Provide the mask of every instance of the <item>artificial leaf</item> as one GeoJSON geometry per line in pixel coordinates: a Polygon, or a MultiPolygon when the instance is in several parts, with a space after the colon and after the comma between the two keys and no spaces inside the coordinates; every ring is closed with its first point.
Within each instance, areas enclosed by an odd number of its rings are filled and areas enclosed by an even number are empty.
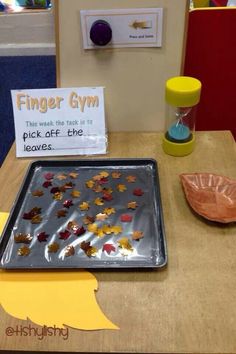
{"type": "Polygon", "coordinates": [[[97,184],[96,184],[93,189],[94,192],[96,193],[100,193],[103,189],[101,185],[97,184]]]}
{"type": "Polygon", "coordinates": [[[94,217],[87,215],[83,218],[83,223],[86,225],[94,223],[95,219],[94,217]]]}
{"type": "Polygon", "coordinates": [[[103,187],[102,190],[102,191],[105,195],[107,193],[108,194],[112,194],[113,192],[112,188],[108,187],[107,189],[107,187],[103,187]]]}
{"type": "Polygon", "coordinates": [[[71,179],[76,179],[77,178],[79,174],[75,172],[70,172],[69,175],[69,177],[73,178],[71,179]]]}
{"type": "Polygon", "coordinates": [[[106,201],[111,201],[113,198],[111,194],[106,192],[103,192],[103,194],[102,199],[106,201]]]}
{"type": "Polygon", "coordinates": [[[126,177],[127,182],[132,183],[134,183],[136,180],[136,176],[130,175],[126,177]]]}
{"type": "Polygon", "coordinates": [[[85,202],[82,202],[79,206],[81,211],[87,211],[88,210],[90,206],[89,207],[89,203],[84,201],[85,202]]]}
{"type": "Polygon", "coordinates": [[[95,183],[94,181],[90,180],[85,182],[87,188],[93,188],[93,187],[95,183]]]}
{"type": "Polygon", "coordinates": [[[113,179],[119,179],[121,176],[121,172],[112,172],[112,174],[111,174],[113,179]]]}
{"type": "Polygon", "coordinates": [[[133,209],[133,210],[137,208],[138,205],[137,202],[133,201],[129,202],[128,201],[127,208],[129,209],[133,209]]]}
{"type": "Polygon", "coordinates": [[[32,192],[32,195],[36,197],[40,197],[44,195],[44,192],[41,190],[36,190],[32,192]]]}
{"type": "Polygon", "coordinates": [[[102,171],[99,173],[100,175],[101,176],[103,177],[106,178],[110,175],[109,174],[107,171],[102,171]]]}
{"type": "Polygon", "coordinates": [[[54,242],[48,245],[48,252],[51,253],[56,253],[59,249],[60,247],[58,243],[54,242]]]}
{"type": "Polygon", "coordinates": [[[73,230],[74,235],[79,236],[83,235],[86,231],[86,230],[83,226],[79,226],[73,230]]]}
{"type": "Polygon", "coordinates": [[[31,222],[33,224],[38,224],[42,221],[42,217],[40,215],[36,215],[32,217],[31,222]]]}
{"type": "Polygon", "coordinates": [[[96,198],[94,201],[94,204],[99,206],[104,205],[104,200],[100,198],[96,198]]]}
{"type": "Polygon", "coordinates": [[[71,195],[73,198],[77,198],[80,197],[81,193],[81,192],[77,190],[73,190],[71,193],[71,195]]]}
{"type": "Polygon", "coordinates": [[[132,239],[135,240],[139,240],[144,237],[144,235],[142,231],[133,231],[132,235],[132,239]]]}
{"type": "Polygon", "coordinates": [[[123,231],[123,228],[119,225],[115,225],[111,227],[112,233],[115,233],[113,234],[117,235],[123,231]]]}
{"type": "Polygon", "coordinates": [[[60,188],[58,187],[52,187],[50,191],[50,193],[54,194],[60,192],[60,188]]]}
{"type": "Polygon", "coordinates": [[[103,230],[103,228],[98,228],[95,233],[96,236],[100,238],[101,238],[105,236],[105,234],[103,230]]]}
{"type": "Polygon", "coordinates": [[[133,250],[132,245],[130,243],[129,239],[126,237],[124,237],[119,240],[118,241],[119,247],[127,250],[131,250],[129,251],[133,250]]]}
{"type": "Polygon", "coordinates": [[[133,217],[132,216],[132,215],[127,214],[123,214],[120,216],[120,220],[123,222],[131,222],[133,217]]]}
{"type": "Polygon", "coordinates": [[[57,211],[57,216],[58,218],[65,217],[67,215],[68,211],[64,209],[61,209],[57,211]]]}
{"type": "Polygon", "coordinates": [[[96,220],[104,221],[107,217],[108,219],[108,215],[104,213],[98,213],[96,216],[96,220]]]}
{"type": "Polygon", "coordinates": [[[70,207],[74,205],[72,200],[65,200],[63,203],[63,205],[64,207],[69,209],[70,207]]]}
{"type": "Polygon", "coordinates": [[[144,193],[142,189],[141,188],[137,188],[133,190],[133,195],[138,196],[142,196],[144,193]]]}
{"type": "Polygon", "coordinates": [[[97,224],[93,223],[94,224],[89,224],[87,228],[89,232],[96,233],[96,232],[98,228],[97,224]]]}
{"type": "Polygon", "coordinates": [[[111,252],[115,252],[116,250],[116,249],[113,244],[106,243],[108,244],[104,244],[102,249],[103,253],[104,251],[108,253],[109,255],[111,252]]]}
{"type": "Polygon", "coordinates": [[[95,256],[95,255],[97,252],[97,248],[91,246],[89,241],[87,242],[83,241],[80,245],[80,247],[85,253],[88,257],[95,256]]]}
{"type": "Polygon", "coordinates": [[[50,180],[53,179],[54,175],[55,174],[49,172],[45,174],[44,173],[44,177],[46,180],[50,180]]]}
{"type": "Polygon", "coordinates": [[[17,252],[18,255],[21,256],[26,256],[30,254],[30,248],[27,246],[23,246],[19,248],[17,252]]]}
{"type": "Polygon", "coordinates": [[[75,248],[73,246],[69,245],[68,245],[65,250],[65,255],[66,257],[73,256],[75,253],[75,248]]]}
{"type": "Polygon", "coordinates": [[[71,234],[68,230],[63,231],[59,232],[59,238],[65,240],[67,240],[71,234]]]}
{"type": "Polygon", "coordinates": [[[112,207],[110,208],[106,208],[103,210],[103,214],[104,213],[108,215],[114,214],[115,213],[115,209],[112,207]]]}
{"type": "Polygon", "coordinates": [[[57,192],[53,195],[53,199],[56,200],[62,200],[63,196],[63,193],[61,192],[57,192]]]}
{"type": "Polygon", "coordinates": [[[56,178],[59,180],[64,180],[68,177],[63,173],[56,175],[56,178]]]}
{"type": "Polygon", "coordinates": [[[103,225],[102,229],[105,234],[107,234],[107,235],[112,233],[112,227],[110,225],[104,224],[106,225],[103,225]]]}
{"type": "Polygon", "coordinates": [[[37,238],[39,242],[43,242],[47,241],[47,239],[49,236],[50,235],[46,234],[46,232],[42,232],[38,234],[37,237],[37,238]]]}
{"type": "Polygon", "coordinates": [[[96,175],[92,177],[93,181],[100,181],[102,177],[99,173],[98,175],[96,175]]]}
{"type": "Polygon", "coordinates": [[[78,228],[79,224],[75,221],[69,221],[67,225],[67,228],[74,231],[75,230],[78,228]]]}
{"type": "Polygon", "coordinates": [[[104,184],[108,183],[108,178],[104,177],[100,177],[102,178],[97,182],[100,184],[104,184]]]}
{"type": "Polygon", "coordinates": [[[75,186],[74,185],[72,182],[68,182],[66,183],[60,187],[64,190],[71,189],[75,186]]]}
{"type": "Polygon", "coordinates": [[[127,190],[126,186],[123,184],[119,184],[117,185],[117,189],[119,192],[123,192],[127,190]]]}
{"type": "Polygon", "coordinates": [[[18,243],[23,243],[28,244],[32,241],[33,237],[29,234],[20,233],[14,236],[14,238],[15,242],[18,243]]]}
{"type": "Polygon", "coordinates": [[[43,186],[45,188],[49,188],[47,187],[52,186],[52,182],[47,180],[43,183],[42,187],[43,186]]]}
{"type": "Polygon", "coordinates": [[[24,213],[23,215],[23,219],[27,220],[31,220],[34,217],[41,213],[41,208],[35,207],[31,209],[28,213],[24,213]]]}

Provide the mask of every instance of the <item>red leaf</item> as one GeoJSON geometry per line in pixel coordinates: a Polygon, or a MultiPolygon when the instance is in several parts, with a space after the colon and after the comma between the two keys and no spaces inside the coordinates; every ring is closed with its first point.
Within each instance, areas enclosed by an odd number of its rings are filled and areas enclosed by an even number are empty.
{"type": "Polygon", "coordinates": [[[48,180],[44,182],[42,186],[45,188],[48,188],[49,186],[53,186],[52,185],[51,181],[48,181],[48,180]]]}
{"type": "Polygon", "coordinates": [[[48,240],[46,239],[50,236],[44,232],[42,232],[38,234],[37,237],[39,242],[43,242],[48,240]]]}
{"type": "Polygon", "coordinates": [[[73,201],[71,200],[65,200],[63,204],[63,206],[69,209],[72,205],[73,207],[73,201]]]}
{"type": "Polygon", "coordinates": [[[60,237],[59,238],[64,240],[68,239],[71,234],[68,230],[64,230],[66,231],[63,231],[59,233],[60,237]]]}
{"type": "Polygon", "coordinates": [[[106,251],[109,255],[112,251],[115,252],[116,250],[116,249],[113,244],[107,244],[109,243],[105,244],[104,243],[102,251],[106,251]]]}
{"type": "Polygon", "coordinates": [[[120,216],[120,220],[123,222],[131,222],[132,220],[132,216],[128,214],[123,214],[120,216]]]}
{"type": "Polygon", "coordinates": [[[50,193],[54,194],[60,192],[60,191],[59,187],[53,187],[52,189],[51,187],[50,193]]]}
{"type": "Polygon", "coordinates": [[[50,180],[53,179],[54,175],[55,174],[49,172],[45,174],[44,173],[44,177],[46,180],[50,180]]]}
{"type": "Polygon", "coordinates": [[[77,236],[83,235],[86,231],[86,229],[82,226],[77,228],[72,232],[77,236]]]}
{"type": "Polygon", "coordinates": [[[32,218],[41,213],[41,208],[35,207],[31,209],[28,213],[24,213],[23,215],[23,219],[28,220],[32,220],[32,218]]]}
{"type": "Polygon", "coordinates": [[[111,201],[113,198],[111,194],[109,193],[103,193],[102,199],[106,201],[111,201]]]}
{"type": "Polygon", "coordinates": [[[142,189],[141,188],[137,188],[133,190],[133,195],[138,196],[142,196],[144,193],[142,189]]]}

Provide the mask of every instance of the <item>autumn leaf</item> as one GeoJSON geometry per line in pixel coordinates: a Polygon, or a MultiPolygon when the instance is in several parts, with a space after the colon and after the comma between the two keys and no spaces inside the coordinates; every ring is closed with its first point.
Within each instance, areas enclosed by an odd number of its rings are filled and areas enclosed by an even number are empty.
{"type": "Polygon", "coordinates": [[[126,186],[123,184],[119,184],[117,185],[117,189],[119,192],[123,192],[127,190],[126,186]]]}
{"type": "Polygon", "coordinates": [[[59,249],[60,247],[58,243],[54,242],[54,243],[48,245],[48,252],[51,253],[56,253],[59,249]]]}
{"type": "Polygon", "coordinates": [[[73,198],[77,198],[80,197],[81,193],[81,192],[77,190],[73,190],[71,193],[71,195],[73,198]]]}
{"type": "Polygon", "coordinates": [[[42,219],[43,218],[39,215],[36,215],[32,217],[31,222],[33,224],[37,224],[41,223],[42,219]]]}
{"type": "Polygon", "coordinates": [[[29,234],[20,233],[14,236],[14,238],[15,242],[18,243],[23,243],[28,244],[32,241],[33,237],[29,234]]]}
{"type": "Polygon", "coordinates": [[[96,198],[94,201],[94,204],[99,206],[104,205],[104,201],[100,198],[96,198]]]}
{"type": "Polygon", "coordinates": [[[106,243],[108,244],[104,244],[102,249],[103,253],[104,251],[108,253],[109,255],[111,252],[115,252],[116,250],[116,249],[113,244],[106,243]]]}
{"type": "Polygon", "coordinates": [[[118,241],[119,247],[127,250],[131,250],[129,251],[133,250],[132,245],[130,243],[129,239],[126,237],[124,237],[119,240],[118,241]]]}
{"type": "Polygon", "coordinates": [[[138,240],[137,241],[144,237],[143,232],[141,231],[133,231],[132,235],[132,239],[134,240],[138,240]]]}
{"type": "Polygon", "coordinates": [[[64,209],[61,209],[57,211],[57,216],[58,218],[65,217],[67,215],[68,211],[64,209]]]}
{"type": "Polygon", "coordinates": [[[20,256],[26,256],[30,254],[30,248],[27,246],[22,246],[22,247],[18,249],[17,254],[20,256]]]}
{"type": "Polygon", "coordinates": [[[69,175],[69,177],[73,178],[71,179],[76,179],[77,178],[79,174],[75,172],[70,172],[69,175]]]}
{"type": "Polygon", "coordinates": [[[86,230],[83,226],[79,226],[73,230],[74,235],[79,236],[83,235],[86,231],[86,230]]]}
{"type": "Polygon", "coordinates": [[[90,180],[89,180],[85,182],[87,188],[93,188],[93,187],[95,183],[94,181],[90,180]]]}
{"type": "Polygon", "coordinates": [[[108,218],[108,215],[103,213],[98,213],[96,216],[96,220],[104,221],[104,220],[108,218]]]}
{"type": "Polygon", "coordinates": [[[115,225],[111,227],[112,233],[115,233],[113,234],[117,235],[123,231],[123,228],[119,225],[115,225]]]}
{"type": "Polygon", "coordinates": [[[56,175],[55,179],[56,178],[59,180],[64,180],[68,177],[63,173],[61,174],[56,175]]]}
{"type": "Polygon", "coordinates": [[[97,224],[93,223],[94,224],[89,224],[87,227],[88,231],[93,233],[97,233],[96,232],[98,228],[97,224]]]}
{"type": "Polygon", "coordinates": [[[106,192],[104,192],[102,198],[103,200],[107,201],[111,201],[113,198],[111,194],[106,192]]]}
{"type": "Polygon", "coordinates": [[[106,178],[110,175],[109,174],[107,171],[102,171],[98,174],[101,176],[105,178],[106,178]]]}
{"type": "Polygon", "coordinates": [[[96,193],[100,193],[103,189],[101,185],[96,184],[93,189],[94,192],[96,193]]]}
{"type": "Polygon", "coordinates": [[[64,184],[61,188],[63,188],[63,190],[71,189],[75,186],[74,185],[72,182],[68,182],[64,184]]]}
{"type": "Polygon", "coordinates": [[[80,247],[85,253],[88,257],[95,256],[95,255],[97,252],[97,248],[91,246],[89,241],[87,242],[83,241],[80,245],[80,247]]]}
{"type": "Polygon", "coordinates": [[[56,200],[62,200],[63,196],[63,193],[61,192],[57,192],[53,195],[53,199],[56,200]]]}
{"type": "Polygon", "coordinates": [[[44,192],[41,190],[36,190],[32,192],[32,195],[36,197],[40,197],[44,195],[44,192]]]}
{"type": "Polygon", "coordinates": [[[121,176],[121,172],[117,172],[115,171],[114,173],[113,171],[111,175],[113,179],[119,179],[121,176]]]}
{"type": "Polygon", "coordinates": [[[103,230],[103,228],[98,228],[95,233],[96,236],[100,238],[101,238],[105,236],[105,234],[103,230]]]}
{"type": "Polygon", "coordinates": [[[65,256],[67,257],[71,256],[75,254],[75,248],[73,246],[69,245],[68,245],[65,250],[65,256]]]}
{"type": "Polygon", "coordinates": [[[132,183],[134,183],[136,180],[136,176],[130,175],[126,177],[127,182],[132,183]]]}
{"type": "Polygon", "coordinates": [[[83,218],[83,223],[86,225],[94,223],[95,219],[94,217],[87,215],[83,218]]]}
{"type": "Polygon", "coordinates": [[[34,217],[41,213],[41,208],[36,207],[32,208],[27,214],[27,212],[23,214],[23,219],[27,220],[31,220],[34,217]]]}
{"type": "Polygon", "coordinates": [[[65,200],[63,203],[63,205],[64,207],[69,209],[70,207],[74,205],[72,200],[65,200]]]}
{"type": "Polygon", "coordinates": [[[81,211],[87,211],[89,208],[89,203],[87,202],[82,202],[79,206],[81,211]]]}
{"type": "Polygon", "coordinates": [[[45,181],[42,186],[45,188],[47,188],[51,186],[52,186],[52,182],[50,181],[45,181]]]}
{"type": "Polygon", "coordinates": [[[45,174],[44,173],[44,177],[46,180],[50,180],[53,179],[54,175],[55,174],[49,172],[45,174]]]}
{"type": "Polygon", "coordinates": [[[128,202],[127,207],[129,209],[133,209],[133,210],[137,208],[138,205],[137,202],[133,201],[132,202],[128,202]]]}
{"type": "Polygon", "coordinates": [[[106,208],[103,210],[103,214],[104,213],[108,215],[114,214],[115,213],[115,209],[112,207],[110,208],[106,208]]]}
{"type": "Polygon", "coordinates": [[[37,238],[39,242],[43,242],[47,241],[47,239],[49,236],[50,235],[46,234],[46,232],[42,232],[38,234],[37,237],[37,238]]]}
{"type": "Polygon", "coordinates": [[[65,240],[67,240],[71,234],[68,230],[63,231],[59,232],[59,238],[65,240]]]}
{"type": "Polygon", "coordinates": [[[60,191],[59,187],[52,187],[50,191],[50,193],[54,194],[60,192],[60,191]]]}
{"type": "Polygon", "coordinates": [[[131,222],[133,217],[132,216],[132,215],[127,214],[123,214],[120,216],[120,220],[123,222],[131,222]]]}
{"type": "Polygon", "coordinates": [[[138,196],[142,196],[144,193],[142,189],[141,188],[137,188],[133,190],[133,195],[138,196]]]}
{"type": "Polygon", "coordinates": [[[106,225],[103,225],[102,229],[105,234],[111,234],[112,232],[112,227],[110,225],[104,224],[106,225]]]}

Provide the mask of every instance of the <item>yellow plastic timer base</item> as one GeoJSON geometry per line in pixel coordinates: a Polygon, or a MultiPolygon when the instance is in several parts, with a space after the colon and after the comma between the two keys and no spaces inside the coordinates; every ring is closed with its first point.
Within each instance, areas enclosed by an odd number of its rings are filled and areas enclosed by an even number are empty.
{"type": "Polygon", "coordinates": [[[191,154],[194,149],[195,145],[195,138],[193,135],[193,138],[189,141],[185,143],[178,143],[172,142],[163,137],[163,141],[162,145],[163,149],[166,154],[179,157],[184,156],[191,154]]]}

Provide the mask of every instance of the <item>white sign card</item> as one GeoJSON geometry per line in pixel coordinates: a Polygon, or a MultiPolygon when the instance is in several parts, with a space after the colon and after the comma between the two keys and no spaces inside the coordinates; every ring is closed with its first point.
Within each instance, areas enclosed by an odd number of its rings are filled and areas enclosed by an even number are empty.
{"type": "Polygon", "coordinates": [[[102,154],[106,153],[107,142],[104,103],[104,87],[82,87],[78,88],[41,89],[27,90],[11,90],[13,106],[16,141],[16,157],[45,156],[74,155],[83,155],[102,154]]]}

